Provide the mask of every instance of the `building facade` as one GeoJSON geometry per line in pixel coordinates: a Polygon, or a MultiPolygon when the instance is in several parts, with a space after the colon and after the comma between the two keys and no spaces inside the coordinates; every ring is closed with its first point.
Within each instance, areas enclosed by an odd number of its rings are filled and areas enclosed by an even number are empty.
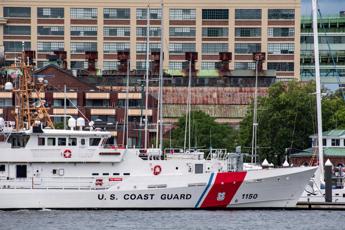
{"type": "MultiPolygon", "coordinates": [[[[336,130],[327,131],[322,133],[323,139],[323,143],[324,159],[325,161],[330,160],[334,166],[339,167],[345,167],[345,130],[334,129],[336,130]]],[[[317,134],[310,136],[312,143],[312,147],[304,150],[300,152],[296,153],[290,155],[290,161],[293,165],[298,166],[317,165],[318,163],[318,138],[317,134]]]]}
{"type": "MultiPolygon", "coordinates": [[[[334,84],[345,84],[345,13],[340,11],[339,15],[318,17],[319,25],[318,31],[319,35],[320,65],[320,70],[321,80],[323,83],[334,84]]],[[[301,80],[306,81],[315,79],[314,54],[312,22],[311,17],[301,18],[301,80]]]]}
{"type": "Polygon", "coordinates": [[[98,51],[97,68],[103,70],[116,69],[118,64],[117,52],[127,50],[131,53],[130,57],[131,69],[145,69],[147,29],[147,20],[150,26],[149,37],[151,51],[159,50],[161,46],[161,35],[164,35],[163,44],[164,58],[163,69],[168,70],[182,69],[185,58],[184,53],[190,51],[198,53],[198,60],[196,64],[196,69],[201,70],[215,69],[219,58],[219,52],[232,52],[232,59],[229,70],[254,69],[255,65],[252,56],[253,52],[266,52],[266,59],[263,70],[276,70],[277,78],[283,80],[299,79],[300,69],[300,0],[294,0],[229,0],[222,0],[218,1],[204,0],[197,1],[165,0],[163,8],[158,0],[146,1],[93,1],[89,0],[79,1],[61,0],[57,2],[45,0],[26,1],[20,0],[9,0],[0,2],[0,47],[3,46],[7,65],[15,62],[23,49],[36,50],[38,68],[47,64],[47,55],[56,50],[67,50],[67,68],[78,69],[86,67],[85,51],[98,51]],[[161,31],[161,20],[164,24],[164,32],[161,31]]]}
{"type": "MultiPolygon", "coordinates": [[[[125,90],[103,90],[99,89],[94,85],[86,83],[73,76],[71,71],[65,70],[54,65],[48,65],[33,73],[44,78],[49,82],[46,91],[40,94],[40,98],[45,101],[45,106],[55,125],[62,129],[65,114],[76,119],[82,117],[88,122],[93,121],[97,127],[111,131],[113,138],[113,143],[122,146],[126,146],[126,126],[124,126],[127,113],[128,115],[128,145],[140,147],[144,146],[144,120],[147,114],[148,122],[148,143],[153,143],[153,139],[156,138],[157,110],[157,100],[151,95],[148,96],[148,107],[145,111],[144,93],[138,87],[137,89],[131,88],[128,95],[125,90]],[[125,102],[128,97],[128,109],[126,115],[125,102]],[[64,89],[65,84],[68,87],[65,96],[64,89]],[[66,111],[64,104],[66,100],[66,111]]],[[[13,92],[4,90],[4,84],[12,78],[0,69],[0,116],[7,121],[14,121],[15,103],[15,96],[13,92]]],[[[38,100],[38,94],[32,93],[33,100],[38,100]]]]}

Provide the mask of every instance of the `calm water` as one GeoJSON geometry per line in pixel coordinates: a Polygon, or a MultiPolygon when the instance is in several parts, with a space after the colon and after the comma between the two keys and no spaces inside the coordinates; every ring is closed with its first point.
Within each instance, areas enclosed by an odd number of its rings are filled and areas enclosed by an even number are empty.
{"type": "Polygon", "coordinates": [[[246,229],[254,230],[265,229],[291,229],[295,230],[300,229],[345,229],[345,211],[337,211],[293,210],[286,211],[282,210],[264,211],[259,210],[239,211],[234,210],[224,211],[182,210],[158,210],[154,211],[150,210],[145,211],[131,210],[124,211],[118,210],[80,211],[48,210],[37,211],[27,210],[21,210],[17,211],[0,211],[0,230],[13,229],[23,229],[27,230],[32,229],[38,230],[63,229],[101,229],[176,229],[180,230],[185,229],[246,229]]]}

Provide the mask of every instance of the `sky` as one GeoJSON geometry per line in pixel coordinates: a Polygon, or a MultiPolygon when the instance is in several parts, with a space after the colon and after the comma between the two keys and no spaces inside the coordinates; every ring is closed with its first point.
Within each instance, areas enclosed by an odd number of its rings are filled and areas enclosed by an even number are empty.
{"type": "MultiPolygon", "coordinates": [[[[319,4],[319,6],[322,15],[338,15],[339,13],[339,11],[345,11],[345,0],[318,0],[319,4]]],[[[302,5],[301,8],[302,15],[311,16],[311,4],[312,0],[301,0],[302,5]]]]}

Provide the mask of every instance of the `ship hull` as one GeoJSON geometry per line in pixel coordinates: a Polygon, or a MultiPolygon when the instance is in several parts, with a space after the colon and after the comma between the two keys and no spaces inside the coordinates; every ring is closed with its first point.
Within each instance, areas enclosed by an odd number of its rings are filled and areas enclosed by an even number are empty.
{"type": "Polygon", "coordinates": [[[130,179],[121,181],[106,189],[101,188],[95,189],[84,189],[52,188],[40,189],[34,187],[30,189],[22,188],[4,188],[0,189],[0,209],[39,209],[43,208],[62,209],[112,209],[141,208],[145,209],[152,208],[233,208],[291,208],[295,207],[297,202],[300,197],[309,178],[313,175],[315,168],[287,168],[285,169],[263,170],[243,172],[233,172],[215,173],[195,175],[180,175],[143,176],[139,177],[133,176],[130,179]]]}

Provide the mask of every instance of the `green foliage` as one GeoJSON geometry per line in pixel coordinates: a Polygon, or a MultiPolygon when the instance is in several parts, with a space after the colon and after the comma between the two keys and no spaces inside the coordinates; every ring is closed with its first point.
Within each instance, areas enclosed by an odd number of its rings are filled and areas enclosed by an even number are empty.
{"type": "MultiPolygon", "coordinates": [[[[214,118],[201,111],[192,111],[191,114],[191,148],[202,148],[207,149],[211,147],[214,148],[221,148],[230,150],[234,150],[236,143],[236,139],[237,135],[235,130],[229,126],[217,123],[214,118]]],[[[185,116],[180,118],[176,129],[173,130],[171,136],[171,143],[172,147],[184,147],[185,125],[186,121],[185,116]]],[[[166,139],[165,147],[169,147],[170,141],[166,139]]],[[[188,136],[186,146],[188,149],[188,136]]]]}
{"type": "Polygon", "coordinates": [[[55,130],[56,129],[64,129],[64,125],[63,122],[59,122],[61,123],[54,123],[55,130]]]}
{"type": "MultiPolygon", "coordinates": [[[[258,150],[261,161],[266,158],[271,162],[280,165],[286,154],[286,148],[292,148],[301,150],[310,146],[310,140],[309,136],[317,132],[316,119],[316,107],[315,86],[315,82],[303,83],[293,81],[288,83],[279,82],[271,86],[268,92],[268,96],[259,98],[258,103],[258,150]]],[[[322,98],[323,124],[323,130],[328,130],[336,128],[345,128],[345,104],[343,99],[337,94],[332,94],[322,98]]],[[[242,146],[251,147],[253,112],[253,105],[248,110],[247,114],[240,125],[239,141],[242,146]]]]}

